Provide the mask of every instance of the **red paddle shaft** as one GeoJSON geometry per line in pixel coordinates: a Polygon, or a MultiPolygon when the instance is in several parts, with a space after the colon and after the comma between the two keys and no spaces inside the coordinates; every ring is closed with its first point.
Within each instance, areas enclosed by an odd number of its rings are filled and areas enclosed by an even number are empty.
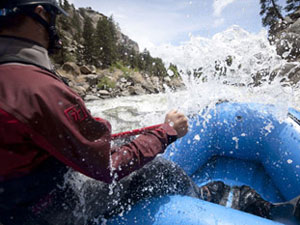
{"type": "Polygon", "coordinates": [[[131,131],[127,131],[119,133],[114,134],[113,133],[111,137],[113,141],[115,139],[122,138],[132,136],[144,133],[144,132],[153,130],[158,128],[163,124],[157,124],[159,125],[155,125],[151,126],[138,129],[135,129],[131,131]]]}

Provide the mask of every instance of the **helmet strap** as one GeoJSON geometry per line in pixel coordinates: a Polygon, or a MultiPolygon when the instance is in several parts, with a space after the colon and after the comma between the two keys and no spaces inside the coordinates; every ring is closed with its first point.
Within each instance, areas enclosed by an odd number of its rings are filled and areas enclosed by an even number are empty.
{"type": "Polygon", "coordinates": [[[31,11],[32,12],[26,12],[26,15],[30,16],[30,17],[38,22],[45,27],[45,28],[48,32],[49,38],[49,42],[48,51],[51,55],[52,54],[57,50],[61,49],[62,45],[62,43],[58,34],[57,31],[55,24],[55,19],[56,15],[53,14],[55,13],[50,13],[51,15],[51,19],[50,24],[39,15],[31,11]]]}

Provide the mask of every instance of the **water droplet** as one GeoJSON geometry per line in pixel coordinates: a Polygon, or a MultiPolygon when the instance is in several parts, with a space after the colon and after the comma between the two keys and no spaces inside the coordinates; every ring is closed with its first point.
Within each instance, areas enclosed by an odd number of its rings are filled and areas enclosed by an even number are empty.
{"type": "Polygon", "coordinates": [[[167,72],[170,77],[171,77],[175,74],[174,73],[173,71],[169,69],[167,72]]]}
{"type": "Polygon", "coordinates": [[[235,149],[238,149],[239,146],[238,145],[239,138],[235,137],[233,137],[232,140],[236,142],[235,149]]]}
{"type": "Polygon", "coordinates": [[[198,134],[194,136],[194,140],[199,141],[201,140],[199,139],[201,139],[199,135],[198,134]]]}

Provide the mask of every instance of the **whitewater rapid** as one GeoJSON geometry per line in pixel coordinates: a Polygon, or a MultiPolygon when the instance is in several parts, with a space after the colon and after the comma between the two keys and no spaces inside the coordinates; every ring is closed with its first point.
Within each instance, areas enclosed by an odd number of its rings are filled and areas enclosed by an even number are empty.
{"type": "MultiPolygon", "coordinates": [[[[153,56],[162,58],[167,66],[171,63],[175,64],[181,72],[181,76],[186,88],[186,91],[175,92],[169,89],[163,94],[126,97],[88,102],[87,106],[91,111],[93,115],[108,119],[112,124],[113,132],[117,132],[151,125],[163,122],[164,116],[170,109],[176,109],[188,115],[196,113],[207,107],[213,108],[217,102],[223,101],[240,102],[254,102],[268,104],[273,104],[279,106],[278,116],[284,120],[289,107],[300,108],[300,94],[298,86],[280,82],[283,77],[277,77],[271,83],[268,75],[264,78],[259,86],[254,86],[252,76],[263,71],[269,75],[273,71],[280,72],[288,62],[277,55],[275,47],[270,44],[267,38],[267,33],[265,29],[256,34],[250,33],[237,26],[232,26],[223,32],[216,34],[211,39],[195,36],[178,46],[167,44],[150,49],[150,51],[153,56]],[[190,74],[194,71],[201,72],[201,76],[194,76],[190,74]],[[228,59],[230,59],[230,63],[228,66],[228,59]]],[[[174,75],[169,71],[170,76],[174,75]]]]}
{"type": "MultiPolygon", "coordinates": [[[[150,95],[133,96],[87,102],[86,105],[91,112],[93,116],[107,119],[111,124],[113,133],[159,124],[163,122],[165,114],[173,108],[188,115],[200,114],[204,108],[214,108],[218,102],[226,101],[233,102],[251,102],[277,105],[276,117],[282,121],[286,119],[289,106],[300,110],[300,93],[298,85],[291,85],[287,82],[281,82],[283,77],[279,77],[271,80],[269,76],[274,71],[281,72],[287,62],[276,54],[276,48],[269,43],[265,29],[257,34],[252,34],[235,25],[225,31],[214,36],[210,39],[201,37],[194,37],[179,46],[173,46],[169,44],[150,49],[151,54],[156,57],[161,57],[167,66],[172,63],[178,66],[186,90],[176,91],[167,88],[166,93],[150,95]],[[266,75],[259,85],[254,85],[252,76],[263,71],[266,75]],[[193,74],[195,70],[197,74],[193,74]]],[[[82,186],[88,178],[82,175],[78,174],[67,180],[77,191],[81,201],[77,211],[78,217],[84,217],[85,199],[82,195],[82,186]]],[[[118,189],[118,183],[114,182],[109,187],[111,193],[118,189]]],[[[172,77],[173,73],[168,70],[168,74],[172,77]]]]}

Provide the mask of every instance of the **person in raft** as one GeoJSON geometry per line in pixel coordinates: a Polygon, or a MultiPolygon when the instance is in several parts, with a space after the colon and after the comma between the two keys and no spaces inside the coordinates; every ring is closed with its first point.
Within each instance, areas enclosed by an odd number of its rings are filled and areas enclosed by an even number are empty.
{"type": "MultiPolygon", "coordinates": [[[[167,146],[188,132],[188,120],[184,115],[176,111],[171,111],[166,115],[164,123],[157,129],[146,132],[127,144],[111,148],[111,127],[108,121],[94,118],[86,108],[82,99],[66,85],[53,69],[48,54],[60,48],[61,43],[55,27],[56,15],[61,14],[68,15],[55,0],[0,0],[0,224],[6,225],[27,224],[44,225],[87,224],[98,223],[100,218],[107,218],[121,212],[140,199],[168,194],[182,194],[221,204],[222,198],[230,188],[222,182],[214,182],[198,188],[183,170],[173,163],[156,156],[164,151],[167,146]],[[70,174],[71,169],[92,178],[81,184],[66,182],[66,175],[70,174]]],[[[246,186],[236,188],[241,192],[239,199],[242,204],[235,207],[263,217],[271,218],[273,205],[265,201],[253,190],[246,186]]],[[[293,202],[293,214],[300,213],[293,202]]]]}

